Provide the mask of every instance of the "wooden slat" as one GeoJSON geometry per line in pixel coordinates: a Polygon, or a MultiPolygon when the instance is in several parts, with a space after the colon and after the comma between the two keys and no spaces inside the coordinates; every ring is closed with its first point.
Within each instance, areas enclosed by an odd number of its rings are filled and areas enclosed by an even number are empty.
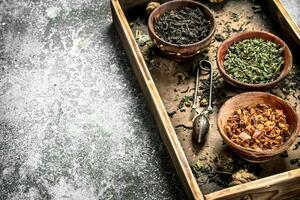
{"type": "Polygon", "coordinates": [[[131,64],[135,73],[142,90],[147,100],[147,102],[153,114],[161,135],[161,137],[167,149],[187,195],[190,199],[194,199],[205,200],[201,192],[193,175],[183,150],[177,137],[174,129],[171,123],[163,104],[155,85],[149,72],[145,62],[137,44],[136,43],[133,35],[120,5],[118,0],[111,0],[113,20],[117,30],[123,43],[131,64]]]}
{"type": "Polygon", "coordinates": [[[237,186],[232,187],[216,192],[205,195],[205,200],[242,200],[246,195],[250,196],[254,200],[282,200],[291,198],[300,195],[300,169],[296,169],[291,171],[272,176],[248,183],[237,186]]]}

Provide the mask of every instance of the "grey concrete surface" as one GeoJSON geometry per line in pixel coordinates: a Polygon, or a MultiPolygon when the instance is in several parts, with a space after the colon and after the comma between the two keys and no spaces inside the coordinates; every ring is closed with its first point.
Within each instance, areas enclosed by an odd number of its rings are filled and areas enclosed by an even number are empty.
{"type": "Polygon", "coordinates": [[[0,195],[0,199],[58,199],[83,200],[106,199],[181,199],[183,195],[178,179],[172,168],[171,162],[163,146],[157,130],[127,59],[111,20],[109,1],[91,0],[0,0],[0,195]]]}
{"type": "MultiPolygon", "coordinates": [[[[19,200],[36,199],[69,199],[73,200],[116,199],[184,199],[183,192],[157,130],[127,59],[111,20],[109,0],[0,0],[0,200],[9,199],[19,200]]],[[[298,1],[293,2],[298,5],[298,1]]]]}

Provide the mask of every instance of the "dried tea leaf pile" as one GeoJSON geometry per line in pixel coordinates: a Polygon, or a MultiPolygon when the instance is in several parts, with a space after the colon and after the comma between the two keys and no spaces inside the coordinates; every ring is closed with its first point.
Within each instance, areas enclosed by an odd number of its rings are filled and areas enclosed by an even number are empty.
{"type": "Polygon", "coordinates": [[[227,73],[235,79],[242,82],[247,83],[253,84],[266,83],[275,80],[279,75],[281,71],[281,68],[284,63],[284,59],[282,53],[285,48],[273,42],[264,40],[259,38],[260,39],[248,39],[238,42],[234,44],[229,48],[228,52],[225,57],[224,62],[224,67],[227,73]]]}
{"type": "Polygon", "coordinates": [[[238,185],[249,182],[253,181],[258,179],[257,176],[256,176],[252,173],[248,172],[248,170],[246,169],[241,169],[239,170],[233,174],[232,175],[232,180],[229,184],[229,186],[233,186],[238,185]]]}
{"type": "Polygon", "coordinates": [[[156,34],[161,38],[170,43],[179,45],[186,44],[190,44],[198,42],[205,38],[209,35],[211,26],[210,22],[204,15],[200,8],[196,7],[196,8],[185,7],[178,10],[174,10],[168,11],[162,14],[154,25],[156,34]]]}
{"type": "Polygon", "coordinates": [[[235,110],[233,114],[227,121],[227,123],[224,128],[225,132],[230,139],[237,144],[245,147],[249,147],[255,149],[277,149],[283,145],[290,137],[289,126],[285,115],[282,110],[272,108],[268,105],[264,104],[259,104],[255,107],[245,108],[235,110]]]}

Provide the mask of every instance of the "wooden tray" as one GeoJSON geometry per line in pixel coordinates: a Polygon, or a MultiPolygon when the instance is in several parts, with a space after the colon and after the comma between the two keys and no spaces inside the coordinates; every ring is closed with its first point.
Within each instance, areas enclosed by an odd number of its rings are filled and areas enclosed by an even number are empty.
{"type": "MultiPolygon", "coordinates": [[[[113,20],[124,46],[134,71],[152,112],[164,143],[168,151],[188,197],[192,199],[262,199],[288,199],[293,197],[300,196],[300,169],[295,165],[290,164],[290,159],[300,158],[300,150],[293,150],[294,145],[288,152],[288,157],[279,157],[267,163],[261,164],[250,164],[237,158],[223,143],[222,139],[217,131],[216,122],[216,116],[218,109],[226,99],[241,92],[234,90],[222,82],[217,86],[219,94],[214,96],[217,97],[224,93],[225,98],[216,98],[214,102],[214,113],[210,118],[212,122],[210,133],[204,145],[200,146],[193,144],[191,136],[191,130],[185,127],[191,126],[190,115],[190,107],[184,107],[185,112],[179,112],[178,107],[179,100],[193,94],[194,78],[192,71],[192,66],[205,55],[213,64],[215,69],[215,51],[220,44],[217,40],[206,52],[198,56],[194,61],[187,63],[178,63],[168,59],[155,49],[148,55],[150,48],[146,45],[142,45],[137,35],[142,32],[143,36],[147,35],[145,9],[147,0],[111,0],[111,4],[113,20]],[[190,167],[201,158],[213,168],[220,166],[219,159],[231,160],[228,164],[235,165],[241,164],[261,169],[258,175],[261,179],[233,187],[225,188],[212,181],[201,185],[194,175],[190,167]],[[171,117],[167,114],[175,110],[177,114],[171,117]],[[178,83],[178,76],[186,77],[178,83]]],[[[242,31],[245,27],[249,30],[261,30],[273,32],[285,40],[293,51],[294,57],[300,51],[300,32],[299,28],[289,15],[279,0],[269,0],[261,1],[264,13],[255,14],[252,7],[254,2],[250,0],[228,0],[223,4],[212,4],[202,1],[212,9],[217,17],[217,33],[224,35],[224,25],[228,21],[236,21],[230,24],[231,28],[226,37],[235,32],[242,31]],[[232,13],[240,13],[237,20],[232,18],[232,13]]],[[[289,78],[280,86],[270,91],[280,96],[284,94],[287,101],[294,106],[298,114],[300,114],[300,104],[298,105],[300,93],[299,79],[297,78],[295,91],[287,92],[285,84],[294,81],[295,75],[289,78]]],[[[295,67],[293,73],[297,73],[299,68],[295,67]]],[[[205,74],[201,77],[205,79],[205,74]]]]}

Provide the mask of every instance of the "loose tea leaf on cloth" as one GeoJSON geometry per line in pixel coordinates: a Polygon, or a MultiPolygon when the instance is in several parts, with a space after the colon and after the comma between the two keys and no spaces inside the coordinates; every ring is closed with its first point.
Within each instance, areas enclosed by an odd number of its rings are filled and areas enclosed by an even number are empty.
{"type": "Polygon", "coordinates": [[[255,180],[257,179],[256,174],[259,174],[262,168],[256,164],[248,162],[242,159],[231,154],[232,155],[219,155],[213,158],[211,157],[200,157],[191,167],[194,174],[199,185],[202,186],[208,182],[217,184],[220,187],[227,187],[233,185],[237,185],[255,180]]]}
{"type": "Polygon", "coordinates": [[[224,67],[227,73],[235,79],[240,81],[246,83],[254,84],[265,83],[275,80],[279,76],[284,60],[282,53],[285,48],[273,42],[264,40],[259,38],[260,39],[248,39],[235,43],[229,48],[228,52],[225,57],[224,62],[224,67]]]}
{"type": "Polygon", "coordinates": [[[168,11],[162,14],[154,25],[156,34],[160,37],[166,41],[171,43],[180,45],[185,44],[190,44],[198,42],[205,38],[209,35],[211,26],[210,22],[204,15],[200,8],[196,7],[196,8],[185,7],[178,10],[174,10],[168,11]]]}

